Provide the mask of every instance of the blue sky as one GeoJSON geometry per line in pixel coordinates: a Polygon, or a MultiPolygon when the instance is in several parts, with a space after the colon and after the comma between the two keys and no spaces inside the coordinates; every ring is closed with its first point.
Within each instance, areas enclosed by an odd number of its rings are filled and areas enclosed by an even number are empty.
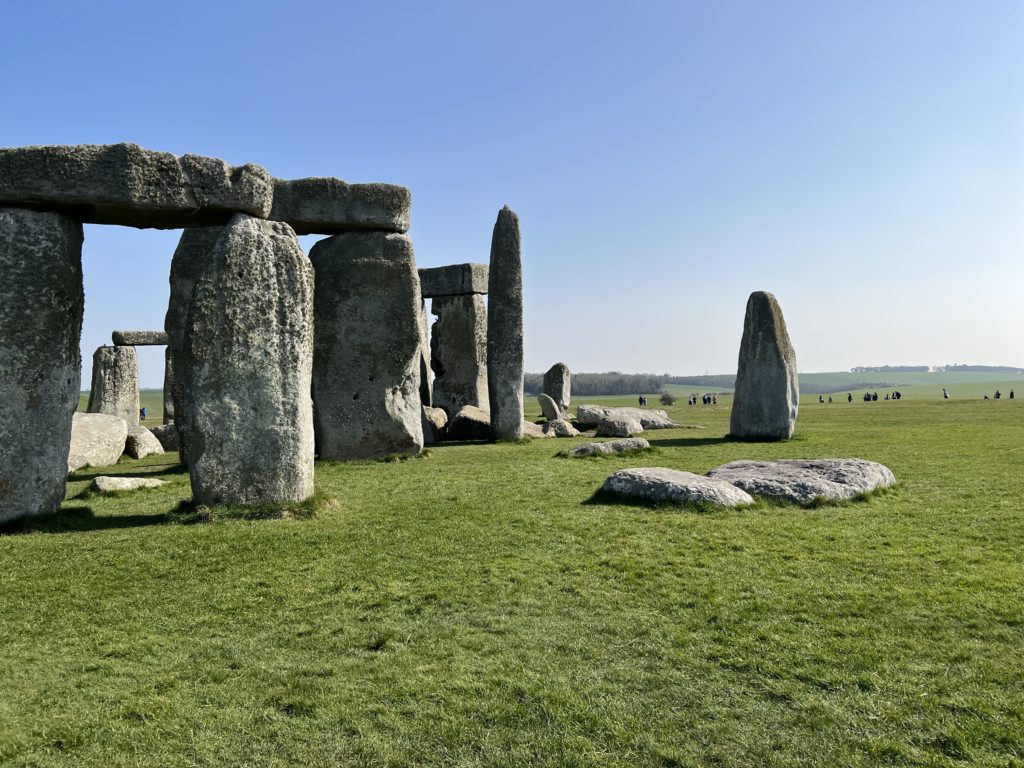
{"type": "MultiPolygon", "coordinates": [[[[970,362],[1024,366],[1024,2],[915,2],[427,3],[5,3],[0,145],[134,141],[149,148],[259,163],[281,178],[317,175],[405,184],[413,190],[412,236],[420,266],[486,260],[495,213],[506,202],[519,213],[523,229],[527,370],[540,371],[561,359],[574,369],[710,373],[734,371],[746,295],[770,289],[782,303],[802,371],[843,370],[855,365],[970,362]]],[[[160,328],[166,304],[168,266],[178,233],[88,226],[85,245],[86,305],[83,351],[86,387],[91,353],[116,328],[160,328]]],[[[141,353],[143,386],[161,385],[162,353],[141,353]]]]}

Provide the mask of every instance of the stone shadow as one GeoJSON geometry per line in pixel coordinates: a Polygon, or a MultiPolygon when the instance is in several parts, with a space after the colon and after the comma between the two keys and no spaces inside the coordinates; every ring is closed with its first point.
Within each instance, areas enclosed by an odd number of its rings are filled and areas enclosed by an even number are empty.
{"type": "Polygon", "coordinates": [[[673,447],[695,447],[711,445],[717,445],[729,443],[738,443],[743,442],[730,436],[706,437],[692,437],[658,438],[651,437],[651,431],[645,431],[642,435],[649,442],[652,447],[658,447],[662,448],[673,447]]]}
{"type": "Polygon", "coordinates": [[[90,506],[75,506],[62,509],[54,514],[20,519],[0,525],[0,536],[36,533],[69,533],[142,527],[174,522],[174,518],[167,513],[97,516],[90,506]]]}

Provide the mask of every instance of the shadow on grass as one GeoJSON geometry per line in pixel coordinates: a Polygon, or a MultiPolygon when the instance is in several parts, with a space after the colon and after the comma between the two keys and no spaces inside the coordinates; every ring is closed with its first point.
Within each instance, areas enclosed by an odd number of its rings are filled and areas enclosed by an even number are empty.
{"type": "Polygon", "coordinates": [[[173,517],[167,513],[116,515],[97,516],[90,506],[77,506],[62,509],[51,515],[27,518],[0,525],[0,536],[34,533],[67,533],[143,527],[174,522],[173,517]]]}
{"type": "Polygon", "coordinates": [[[104,468],[87,467],[76,471],[68,475],[68,482],[91,480],[98,476],[121,477],[150,477],[171,476],[187,474],[187,468],[182,464],[176,462],[172,463],[132,466],[117,464],[104,468]]]}
{"type": "Polygon", "coordinates": [[[694,447],[732,443],[739,443],[744,442],[728,436],[708,437],[653,438],[648,431],[642,434],[653,447],[694,447]]]}

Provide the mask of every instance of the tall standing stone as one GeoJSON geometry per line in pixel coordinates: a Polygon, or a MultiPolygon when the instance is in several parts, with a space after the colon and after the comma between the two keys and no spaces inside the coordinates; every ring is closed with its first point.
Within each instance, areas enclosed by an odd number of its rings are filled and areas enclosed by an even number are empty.
{"type": "Polygon", "coordinates": [[[64,497],[73,413],[77,407],[81,373],[80,340],[84,303],[81,255],[83,236],[81,223],[57,213],[0,207],[0,522],[56,511],[64,497]]]}
{"type": "Polygon", "coordinates": [[[571,372],[566,364],[560,362],[553,365],[543,376],[543,393],[552,398],[560,411],[564,413],[570,404],[571,396],[571,372]]]}
{"type": "Polygon", "coordinates": [[[169,346],[165,348],[165,366],[163,386],[163,425],[170,425],[174,423],[175,411],[173,395],[174,385],[174,379],[173,356],[169,346]]]}
{"type": "MultiPolygon", "coordinates": [[[[425,301],[421,298],[418,316],[419,347],[420,399],[423,406],[430,407],[432,403],[431,358],[431,345],[429,340],[428,323],[425,301]]],[[[426,433],[423,434],[426,440],[426,433]]]]}
{"type": "Polygon", "coordinates": [[[309,255],[315,270],[315,327],[313,392],[317,449],[321,459],[338,460],[369,458],[396,453],[419,454],[423,445],[420,385],[421,339],[419,325],[421,298],[411,239],[404,235],[376,232],[336,234],[315,244],[309,255]]]}
{"type": "Polygon", "coordinates": [[[237,213],[219,235],[195,284],[185,323],[183,365],[175,366],[182,388],[186,426],[188,462],[194,501],[203,504],[253,504],[303,500],[312,494],[314,478],[311,385],[313,270],[290,226],[237,213]]]}
{"type": "Polygon", "coordinates": [[[431,340],[431,366],[434,372],[433,406],[443,408],[451,418],[463,407],[468,405],[488,410],[487,359],[487,309],[482,296],[478,294],[440,296],[432,299],[431,311],[437,318],[432,327],[431,340]]]}
{"type": "Polygon", "coordinates": [[[790,438],[794,431],[798,413],[799,391],[795,351],[790,341],[781,310],[774,296],[766,292],[753,292],[748,299],[738,362],[738,369],[730,423],[730,433],[735,438],[753,440],[785,440],[790,438]]]}
{"type": "Polygon", "coordinates": [[[506,205],[499,212],[492,236],[488,284],[487,373],[492,435],[495,440],[517,440],[523,437],[524,404],[523,399],[523,326],[521,248],[518,216],[506,205]]]}
{"type": "Polygon", "coordinates": [[[87,409],[88,413],[101,413],[120,417],[130,426],[139,424],[139,384],[137,356],[135,348],[131,346],[100,346],[93,355],[91,389],[87,409]]]}

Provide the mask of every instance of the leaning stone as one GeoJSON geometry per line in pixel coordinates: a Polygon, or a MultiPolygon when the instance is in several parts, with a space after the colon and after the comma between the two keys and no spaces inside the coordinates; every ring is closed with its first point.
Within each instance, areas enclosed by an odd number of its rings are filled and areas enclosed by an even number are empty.
{"type": "Polygon", "coordinates": [[[728,482],[753,495],[783,499],[800,504],[806,504],[819,499],[834,500],[848,499],[879,488],[893,485],[896,481],[892,472],[882,464],[860,459],[824,459],[813,460],[739,461],[731,462],[711,470],[707,476],[728,482]]]}
{"type": "Polygon", "coordinates": [[[613,473],[604,483],[603,490],[620,498],[658,503],[685,504],[705,504],[724,507],[746,506],[753,503],[753,498],[745,492],[726,482],[684,471],[657,467],[650,468],[626,469],[613,473]]]}
{"type": "Polygon", "coordinates": [[[57,511],[64,496],[73,413],[79,400],[81,364],[79,343],[84,307],[81,256],[82,224],[60,214],[12,208],[0,208],[0,522],[57,511]]]}
{"type": "Polygon", "coordinates": [[[352,230],[372,230],[405,233],[410,225],[411,194],[407,187],[380,183],[351,184],[335,178],[324,177],[292,180],[274,179],[273,204],[269,218],[288,223],[298,235],[315,234],[329,235],[352,230]]]}
{"type": "Polygon", "coordinates": [[[738,362],[738,369],[730,421],[730,434],[737,439],[764,440],[785,440],[792,437],[797,419],[799,400],[799,390],[795,352],[789,338],[782,312],[774,296],[766,292],[753,292],[748,299],[738,362]]]}
{"type": "Polygon", "coordinates": [[[123,346],[141,346],[164,345],[168,344],[168,337],[166,331],[132,331],[116,330],[112,332],[112,340],[114,345],[123,346]]]}
{"type": "Polygon", "coordinates": [[[432,268],[423,268],[418,270],[421,286],[421,293],[424,298],[475,294],[484,295],[488,293],[489,265],[474,263],[465,263],[432,268]]]}
{"type": "Polygon", "coordinates": [[[185,422],[189,470],[194,502],[201,504],[255,504],[303,500],[313,493],[314,455],[311,396],[313,270],[290,227],[280,222],[266,222],[240,213],[224,228],[196,282],[186,324],[183,364],[175,367],[183,384],[185,422]]]}
{"type": "Polygon", "coordinates": [[[569,368],[563,363],[556,363],[543,375],[543,393],[553,400],[560,412],[565,412],[569,406],[571,398],[571,374],[569,368]]]}
{"type": "Polygon", "coordinates": [[[580,433],[571,423],[562,419],[556,419],[548,422],[544,427],[545,433],[551,435],[558,437],[574,437],[579,435],[580,433]]]}
{"type": "Polygon", "coordinates": [[[594,405],[579,405],[577,409],[577,423],[586,427],[595,427],[603,420],[609,418],[626,418],[633,419],[639,422],[643,428],[647,430],[677,428],[683,426],[671,420],[664,410],[623,407],[606,407],[594,405]]]}
{"type": "Polygon", "coordinates": [[[163,454],[164,450],[159,440],[150,430],[143,426],[134,425],[128,427],[128,433],[125,444],[124,453],[134,459],[140,459],[153,454],[163,454]]]}
{"type": "Polygon", "coordinates": [[[439,442],[444,438],[448,421],[447,415],[443,409],[429,406],[422,406],[424,443],[429,444],[439,442]]]}
{"type": "Polygon", "coordinates": [[[88,413],[103,413],[120,417],[130,425],[139,424],[139,396],[137,355],[133,346],[100,346],[93,355],[92,384],[87,409],[88,413]]]}
{"type": "Polygon", "coordinates": [[[93,479],[92,486],[94,490],[102,492],[118,492],[131,491],[146,488],[156,488],[165,485],[166,481],[154,478],[98,476],[93,479]]]}
{"type": "Polygon", "coordinates": [[[601,437],[628,437],[639,433],[643,431],[643,427],[638,420],[629,416],[612,415],[601,420],[597,425],[596,432],[596,436],[601,437]]]}
{"type": "Polygon", "coordinates": [[[447,431],[447,438],[453,440],[485,440],[491,438],[490,414],[485,410],[471,406],[465,406],[448,422],[447,431]]]}
{"type": "Polygon", "coordinates": [[[93,413],[73,413],[70,447],[65,474],[87,466],[107,466],[116,463],[124,451],[129,426],[124,419],[113,415],[93,413]]]}
{"type": "Polygon", "coordinates": [[[264,218],[270,213],[273,193],[273,181],[264,169],[256,165],[233,167],[221,160],[191,155],[177,157],[169,153],[151,151],[130,143],[109,145],[40,146],[0,149],[0,203],[35,206],[67,212],[82,221],[146,228],[180,228],[224,224],[238,211],[264,218]]]}
{"type": "Polygon", "coordinates": [[[149,428],[160,444],[164,452],[174,452],[179,450],[179,434],[175,424],[166,424],[149,428]]]}
{"type": "Polygon", "coordinates": [[[597,455],[605,455],[627,453],[649,450],[651,446],[647,440],[642,438],[629,438],[602,442],[590,442],[574,447],[570,452],[571,457],[581,457],[597,455]]]}
{"type": "Polygon", "coordinates": [[[437,318],[433,325],[430,337],[430,361],[434,374],[432,404],[453,415],[466,405],[488,409],[487,358],[487,310],[481,295],[439,297],[432,300],[431,311],[437,318]]]}
{"type": "Polygon", "coordinates": [[[555,402],[549,395],[543,393],[537,396],[537,400],[545,419],[552,421],[558,420],[562,418],[562,414],[555,402]]]}
{"type": "Polygon", "coordinates": [[[492,435],[494,440],[517,440],[523,436],[524,409],[523,398],[523,314],[521,248],[518,216],[506,205],[499,213],[492,234],[488,287],[488,385],[492,435]]]}
{"type": "Polygon", "coordinates": [[[367,459],[390,454],[419,454],[423,444],[420,380],[419,289],[411,240],[405,235],[376,232],[341,234],[319,241],[309,255],[315,270],[315,357],[313,387],[317,449],[321,460],[367,459]]]}

